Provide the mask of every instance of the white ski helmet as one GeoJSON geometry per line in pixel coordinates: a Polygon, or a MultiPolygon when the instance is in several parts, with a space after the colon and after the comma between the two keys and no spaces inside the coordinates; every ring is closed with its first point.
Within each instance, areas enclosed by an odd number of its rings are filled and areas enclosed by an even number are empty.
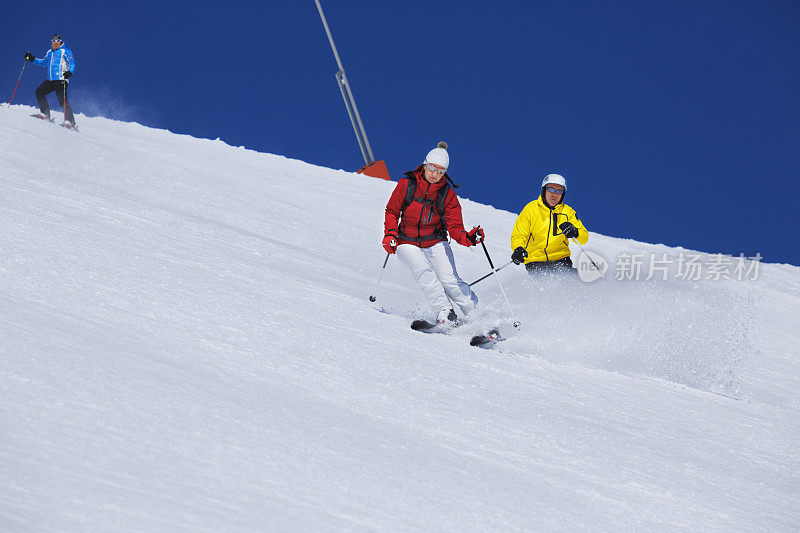
{"type": "Polygon", "coordinates": [[[551,184],[557,184],[563,186],[566,191],[567,186],[565,178],[561,175],[557,174],[548,174],[542,182],[542,188],[546,187],[546,185],[551,184]]]}
{"type": "Polygon", "coordinates": [[[563,186],[565,190],[560,199],[557,205],[563,203],[566,195],[567,184],[565,179],[562,175],[558,174],[548,174],[542,182],[541,195],[542,201],[546,203],[545,198],[545,189],[547,185],[552,184],[557,184],[563,186]]]}

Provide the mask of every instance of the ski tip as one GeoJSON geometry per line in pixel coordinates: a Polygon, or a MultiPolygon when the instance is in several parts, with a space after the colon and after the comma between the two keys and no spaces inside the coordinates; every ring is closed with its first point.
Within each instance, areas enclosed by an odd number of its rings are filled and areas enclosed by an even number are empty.
{"type": "Polygon", "coordinates": [[[499,341],[503,340],[498,329],[492,329],[485,335],[477,335],[473,337],[470,341],[470,346],[483,348],[488,349],[495,345],[499,341]]]}
{"type": "Polygon", "coordinates": [[[426,331],[432,329],[436,327],[436,325],[429,322],[425,320],[414,320],[411,324],[411,329],[418,331],[426,331]]]}
{"type": "Polygon", "coordinates": [[[489,341],[487,337],[483,335],[475,335],[470,341],[470,346],[476,347],[480,347],[489,341]]]}
{"type": "Polygon", "coordinates": [[[476,347],[484,349],[491,349],[496,343],[496,341],[492,341],[484,336],[477,336],[477,338],[473,338],[470,342],[470,346],[476,347]]]}

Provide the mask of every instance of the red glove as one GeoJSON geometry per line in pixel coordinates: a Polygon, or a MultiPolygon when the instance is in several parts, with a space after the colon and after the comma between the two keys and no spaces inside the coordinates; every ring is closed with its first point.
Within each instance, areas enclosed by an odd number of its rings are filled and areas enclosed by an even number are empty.
{"type": "Polygon", "coordinates": [[[390,234],[385,236],[382,242],[383,248],[390,254],[395,254],[397,247],[397,241],[395,236],[390,234]]]}
{"type": "Polygon", "coordinates": [[[479,226],[475,226],[469,233],[468,231],[467,237],[473,246],[483,241],[485,237],[483,229],[479,226]]]}

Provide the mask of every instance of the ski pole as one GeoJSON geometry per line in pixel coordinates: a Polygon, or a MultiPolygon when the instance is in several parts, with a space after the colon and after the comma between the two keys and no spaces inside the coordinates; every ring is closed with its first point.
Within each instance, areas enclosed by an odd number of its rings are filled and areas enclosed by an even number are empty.
{"type": "Polygon", "coordinates": [[[22,69],[18,78],[18,80],[12,93],[12,96],[8,104],[10,106],[15,96],[16,91],[21,79],[22,75],[24,72],[27,62],[27,58],[23,64],[23,65],[22,69]]]}
{"type": "Polygon", "coordinates": [[[67,102],[67,83],[66,79],[62,80],[63,86],[63,102],[64,120],[62,124],[62,125],[66,125],[67,102]]]}
{"type": "Polygon", "coordinates": [[[369,301],[371,302],[375,302],[376,300],[376,296],[374,296],[374,293],[377,293],[377,290],[381,282],[384,271],[385,271],[386,265],[388,262],[389,257],[391,254],[387,252],[386,258],[383,264],[379,278],[372,295],[369,296],[369,301]]]}
{"type": "Polygon", "coordinates": [[[480,278],[469,284],[470,287],[487,278],[493,274],[499,271],[513,263],[513,261],[509,261],[509,262],[502,266],[496,269],[480,278]]]}
{"type": "MultiPolygon", "coordinates": [[[[496,275],[494,276],[497,281],[509,309],[514,320],[513,326],[518,329],[520,327],[520,323],[515,315],[501,283],[498,276],[496,275]]],[[[494,271],[494,266],[484,242],[480,241],[485,253],[491,269],[494,271]]]]}
{"type": "Polygon", "coordinates": [[[574,237],[571,241],[575,242],[582,251],[584,255],[588,258],[597,271],[602,274],[603,272],[600,268],[594,261],[584,248],[580,245],[574,237]]]}

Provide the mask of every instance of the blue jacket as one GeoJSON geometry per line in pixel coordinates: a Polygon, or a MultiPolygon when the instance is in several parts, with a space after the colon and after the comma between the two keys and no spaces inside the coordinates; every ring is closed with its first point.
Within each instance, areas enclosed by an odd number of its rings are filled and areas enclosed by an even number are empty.
{"type": "Polygon", "coordinates": [[[49,49],[42,59],[35,58],[33,63],[47,68],[47,80],[63,80],[63,72],[68,71],[75,73],[76,63],[72,51],[68,49],[63,45],[55,50],[49,49]]]}

